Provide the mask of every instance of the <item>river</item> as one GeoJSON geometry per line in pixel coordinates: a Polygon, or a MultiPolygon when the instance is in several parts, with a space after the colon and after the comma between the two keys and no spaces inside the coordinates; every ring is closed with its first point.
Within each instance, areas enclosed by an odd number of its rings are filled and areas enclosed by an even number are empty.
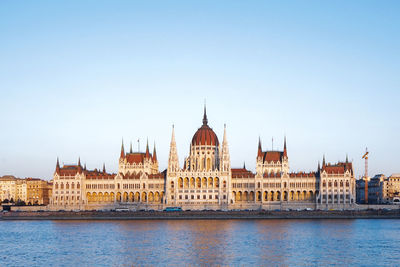
{"type": "Polygon", "coordinates": [[[331,220],[175,220],[107,221],[0,221],[0,241],[1,249],[0,266],[95,266],[182,265],[216,265],[295,266],[331,265],[348,266],[395,266],[400,264],[400,227],[399,220],[372,220],[364,219],[344,220],[335,219],[331,220]]]}

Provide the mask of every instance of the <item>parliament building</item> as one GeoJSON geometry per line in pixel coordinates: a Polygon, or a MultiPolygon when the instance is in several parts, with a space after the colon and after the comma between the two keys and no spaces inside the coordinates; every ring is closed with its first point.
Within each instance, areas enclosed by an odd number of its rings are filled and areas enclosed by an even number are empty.
{"type": "Polygon", "coordinates": [[[180,166],[173,126],[167,170],[160,172],[155,145],[151,154],[148,143],[145,152],[132,152],[132,144],[129,152],[125,152],[124,143],[122,143],[117,173],[108,173],[104,165],[102,170],[87,170],[86,166],[82,166],[79,159],[77,164],[60,166],[58,158],[54,175],[50,207],[54,210],[111,210],[119,208],[133,210],[161,210],[167,207],[180,207],[184,210],[250,210],[263,209],[267,210],[286,209],[351,209],[355,202],[355,177],[352,165],[348,160],[334,164],[326,163],[325,156],[315,172],[290,172],[288,153],[285,139],[282,151],[263,151],[260,139],[258,145],[255,173],[245,168],[231,168],[229,146],[225,126],[222,143],[209,125],[205,108],[201,127],[196,132],[191,140],[189,156],[185,157],[183,166],[180,166]]]}

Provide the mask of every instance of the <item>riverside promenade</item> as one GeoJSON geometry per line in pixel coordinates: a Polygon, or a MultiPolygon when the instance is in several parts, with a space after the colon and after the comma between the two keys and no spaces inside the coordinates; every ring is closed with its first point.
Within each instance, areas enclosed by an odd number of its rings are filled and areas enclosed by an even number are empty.
{"type": "Polygon", "coordinates": [[[0,216],[0,220],[189,220],[205,220],[250,219],[400,219],[400,210],[374,210],[352,211],[323,211],[318,210],[314,211],[180,211],[176,212],[156,211],[138,211],[134,212],[102,211],[82,211],[76,212],[62,211],[24,212],[3,212],[0,216]]]}

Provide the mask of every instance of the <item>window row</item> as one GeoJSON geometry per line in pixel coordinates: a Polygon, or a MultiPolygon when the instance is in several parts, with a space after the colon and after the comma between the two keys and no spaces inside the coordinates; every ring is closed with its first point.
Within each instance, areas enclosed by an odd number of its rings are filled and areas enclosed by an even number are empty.
{"type": "MultiPolygon", "coordinates": [[[[57,189],[64,189],[64,183],[62,182],[61,181],[60,186],[57,181],[54,186],[56,190],[57,189]]],[[[75,187],[75,185],[73,181],[70,185],[67,181],[67,183],[65,183],[65,189],[71,189],[69,188],[74,189],[75,187]]],[[[76,185],[76,188],[79,189],[80,189],[80,186],[79,181],[76,185]]]]}

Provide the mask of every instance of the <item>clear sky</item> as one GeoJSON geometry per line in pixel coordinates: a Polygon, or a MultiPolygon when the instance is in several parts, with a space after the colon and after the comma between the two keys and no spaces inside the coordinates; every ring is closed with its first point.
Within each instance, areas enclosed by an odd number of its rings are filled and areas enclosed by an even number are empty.
{"type": "Polygon", "coordinates": [[[222,141],[223,126],[226,122],[232,167],[240,167],[245,160],[247,168],[254,170],[259,135],[264,149],[271,149],[273,136],[275,149],[282,149],[285,133],[287,137],[289,161],[292,171],[313,171],[324,154],[329,162],[345,160],[346,152],[353,161],[357,177],[363,174],[362,155],[367,145],[370,152],[370,174],[400,172],[399,110],[400,90],[400,1],[121,1],[0,1],[0,175],[12,174],[19,177],[35,177],[51,179],[58,155],[61,163],[76,163],[79,156],[89,169],[100,168],[104,161],[108,170],[116,173],[122,136],[127,148],[132,139],[136,151],[138,137],[142,151],[148,137],[151,149],[155,140],[161,171],[167,166],[172,123],[175,127],[180,162],[188,155],[191,138],[202,122],[203,103],[206,98],[209,123],[222,141]]]}

